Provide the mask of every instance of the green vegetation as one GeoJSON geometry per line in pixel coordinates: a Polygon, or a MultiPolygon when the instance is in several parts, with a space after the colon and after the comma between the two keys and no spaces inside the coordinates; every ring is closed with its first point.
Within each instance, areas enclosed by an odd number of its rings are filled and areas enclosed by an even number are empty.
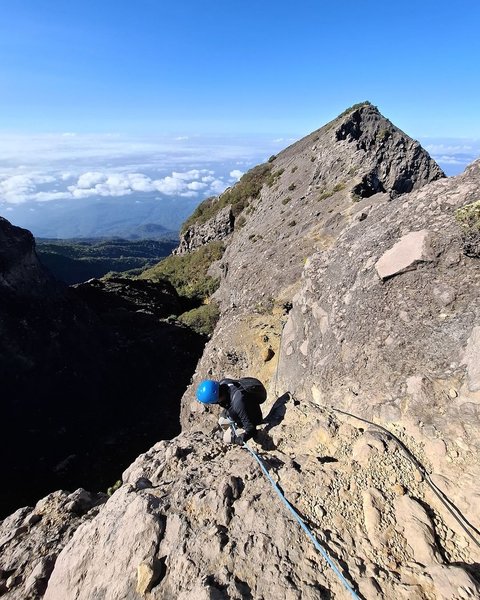
{"type": "Polygon", "coordinates": [[[94,239],[78,239],[58,240],[44,239],[38,238],[36,242],[36,249],[40,260],[53,274],[56,278],[70,285],[82,282],[92,278],[99,278],[110,272],[123,272],[135,269],[143,269],[153,265],[163,258],[169,255],[179,242],[175,240],[158,241],[154,240],[94,239]]]}
{"type": "Polygon", "coordinates": [[[461,208],[456,211],[455,215],[456,219],[460,224],[465,231],[476,231],[480,232],[480,200],[479,200],[472,203],[468,204],[461,208]]]}
{"type": "Polygon", "coordinates": [[[296,225],[296,221],[294,220],[291,221],[287,224],[292,227],[296,225]]]}
{"type": "Polygon", "coordinates": [[[178,320],[184,323],[198,333],[205,335],[211,335],[219,318],[220,314],[218,306],[215,302],[209,302],[211,303],[205,304],[186,312],[179,316],[178,320]]]}
{"type": "Polygon", "coordinates": [[[117,480],[114,485],[108,488],[107,493],[107,494],[109,497],[113,495],[113,493],[121,487],[122,483],[122,481],[121,480],[117,480]]]}
{"type": "Polygon", "coordinates": [[[336,184],[331,190],[323,189],[317,199],[318,201],[322,201],[332,196],[336,193],[343,190],[346,186],[345,183],[340,183],[336,184]]]}
{"type": "Polygon", "coordinates": [[[325,190],[320,195],[319,194],[318,201],[321,201],[333,196],[334,192],[325,190]]]}
{"type": "Polygon", "coordinates": [[[296,165],[292,167],[291,172],[292,174],[296,172],[298,168],[298,165],[297,167],[296,165]]]}
{"type": "Polygon", "coordinates": [[[380,143],[385,141],[391,136],[391,132],[390,130],[386,128],[381,128],[376,134],[376,141],[380,143]]]}
{"type": "Polygon", "coordinates": [[[337,119],[342,117],[356,110],[365,106],[371,106],[374,108],[378,108],[371,104],[373,103],[368,101],[364,101],[364,102],[357,103],[351,106],[342,112],[337,118],[337,119]]]}
{"type": "Polygon", "coordinates": [[[293,183],[289,185],[288,188],[289,191],[292,191],[296,189],[296,187],[295,183],[293,183]]]}
{"type": "Polygon", "coordinates": [[[211,197],[204,200],[184,223],[181,230],[182,233],[195,224],[201,224],[206,222],[217,214],[224,207],[231,205],[234,216],[237,217],[248,205],[250,200],[258,197],[264,184],[270,181],[272,164],[268,163],[264,163],[255,167],[243,175],[239,181],[232,187],[228,189],[218,197],[211,197]]]}
{"type": "Polygon", "coordinates": [[[279,177],[283,174],[285,169],[283,168],[277,171],[273,172],[271,172],[269,177],[267,178],[266,183],[268,187],[272,187],[276,182],[279,177]]]}
{"type": "Polygon", "coordinates": [[[194,301],[203,301],[211,295],[217,288],[219,283],[218,279],[210,277],[207,273],[208,269],[213,262],[220,260],[223,255],[225,248],[222,242],[215,241],[201,247],[190,253],[169,256],[153,267],[144,271],[138,279],[147,279],[152,281],[167,280],[174,286],[180,296],[194,301]]]}
{"type": "Polygon", "coordinates": [[[273,162],[277,157],[276,155],[273,155],[269,157],[268,162],[269,163],[273,162]]]}
{"type": "Polygon", "coordinates": [[[289,196],[282,199],[282,204],[285,205],[289,203],[291,201],[291,197],[289,196]]]}
{"type": "Polygon", "coordinates": [[[479,258],[480,256],[480,200],[466,205],[456,211],[455,218],[462,228],[463,232],[463,241],[464,253],[468,256],[479,258]]]}

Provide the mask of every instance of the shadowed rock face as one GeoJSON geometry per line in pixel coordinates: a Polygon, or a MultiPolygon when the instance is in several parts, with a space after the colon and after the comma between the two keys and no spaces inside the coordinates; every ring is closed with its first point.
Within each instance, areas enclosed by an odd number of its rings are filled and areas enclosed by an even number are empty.
{"type": "Polygon", "coordinates": [[[160,438],[173,436],[179,432],[179,399],[188,383],[205,341],[187,328],[161,320],[177,311],[178,297],[171,286],[116,279],[106,283],[96,281],[71,289],[54,281],[38,263],[31,234],[0,219],[0,376],[2,383],[2,422],[1,451],[10,458],[4,465],[4,481],[9,483],[1,493],[0,514],[6,514],[20,505],[31,503],[41,495],[60,487],[75,488],[80,485],[105,490],[118,478],[122,469],[141,451],[160,438]]]}
{"type": "Polygon", "coordinates": [[[23,295],[31,297],[38,293],[44,294],[46,285],[51,284],[53,288],[53,282],[38,262],[35,252],[35,245],[33,236],[29,231],[12,225],[5,219],[0,216],[0,289],[2,298],[10,292],[16,296],[23,295]]]}

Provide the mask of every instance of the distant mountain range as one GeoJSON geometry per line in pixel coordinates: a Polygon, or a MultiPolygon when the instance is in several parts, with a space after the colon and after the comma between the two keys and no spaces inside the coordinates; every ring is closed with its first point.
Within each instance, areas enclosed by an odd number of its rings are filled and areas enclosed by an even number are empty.
{"type": "Polygon", "coordinates": [[[165,197],[160,199],[143,195],[141,201],[133,197],[92,198],[75,200],[27,203],[15,206],[13,210],[3,215],[19,226],[29,229],[35,237],[68,239],[69,238],[93,238],[120,237],[126,239],[162,239],[176,235],[182,223],[191,213],[198,203],[198,199],[165,197]]]}

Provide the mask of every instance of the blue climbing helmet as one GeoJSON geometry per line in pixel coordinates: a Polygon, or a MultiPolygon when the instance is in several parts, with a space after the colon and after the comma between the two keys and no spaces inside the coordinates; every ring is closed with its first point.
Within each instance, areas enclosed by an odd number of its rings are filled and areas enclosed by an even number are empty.
{"type": "Polygon", "coordinates": [[[212,380],[203,380],[199,385],[197,389],[196,396],[199,401],[204,404],[214,404],[218,402],[219,396],[219,382],[212,380]]]}

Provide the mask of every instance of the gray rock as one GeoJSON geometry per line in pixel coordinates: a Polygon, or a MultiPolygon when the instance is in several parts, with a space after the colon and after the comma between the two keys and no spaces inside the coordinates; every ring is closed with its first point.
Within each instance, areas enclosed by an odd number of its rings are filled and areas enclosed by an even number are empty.
{"type": "Polygon", "coordinates": [[[40,600],[43,596],[57,556],[79,525],[93,518],[99,509],[99,504],[105,501],[105,495],[88,493],[83,490],[78,490],[73,494],[61,491],[53,493],[38,501],[34,508],[22,508],[0,522],[0,585],[2,580],[6,591],[1,600],[40,600]],[[79,514],[70,512],[68,506],[72,501],[72,496],[77,497],[88,495],[90,504],[96,506],[79,514]]]}
{"type": "Polygon", "coordinates": [[[467,372],[468,386],[470,391],[475,392],[480,390],[480,325],[478,325],[473,327],[472,331],[468,340],[463,359],[463,364],[466,364],[467,372]]]}
{"type": "MultiPolygon", "coordinates": [[[[210,220],[202,224],[195,224],[182,233],[179,246],[174,253],[181,254],[192,251],[212,241],[225,239],[233,232],[235,220],[230,206],[227,206],[222,209],[210,220]]],[[[211,202],[215,202],[214,198],[211,202]]]]}

